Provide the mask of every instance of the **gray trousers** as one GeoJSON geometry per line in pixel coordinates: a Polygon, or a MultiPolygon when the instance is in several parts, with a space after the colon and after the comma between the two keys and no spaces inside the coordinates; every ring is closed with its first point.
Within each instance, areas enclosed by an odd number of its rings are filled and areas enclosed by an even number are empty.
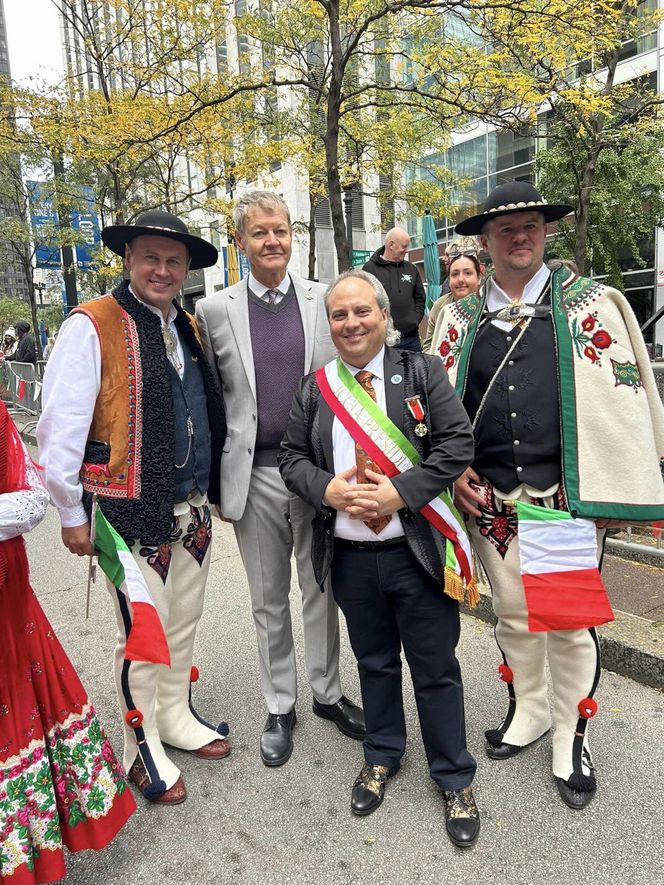
{"type": "Polygon", "coordinates": [[[289,597],[291,581],[291,557],[294,551],[302,600],[306,670],[314,697],[322,703],[335,703],[342,694],[338,670],[339,650],[338,610],[329,587],[323,594],[315,581],[311,560],[311,547],[313,508],[287,490],[276,467],[253,467],[246,509],[241,519],[233,523],[249,585],[258,646],[261,685],[269,713],[284,714],[293,709],[297,696],[297,680],[289,597]]]}

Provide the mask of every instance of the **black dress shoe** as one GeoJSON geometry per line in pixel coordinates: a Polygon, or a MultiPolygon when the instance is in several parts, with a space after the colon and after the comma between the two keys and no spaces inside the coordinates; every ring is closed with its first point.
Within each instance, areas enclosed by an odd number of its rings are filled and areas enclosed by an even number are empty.
{"type": "Polygon", "coordinates": [[[445,804],[445,812],[446,830],[450,839],[456,846],[464,848],[473,846],[477,838],[480,830],[480,822],[479,813],[473,795],[471,787],[467,787],[459,790],[442,790],[445,804]]]}
{"type": "Polygon", "coordinates": [[[296,722],[295,709],[286,714],[269,714],[260,741],[260,752],[263,763],[270,767],[276,767],[286,763],[292,754],[293,746],[292,730],[296,722]]]}
{"type": "Polygon", "coordinates": [[[501,760],[510,758],[520,753],[525,747],[502,742],[496,746],[489,744],[486,745],[486,755],[490,758],[496,760],[501,760]]]}
{"type": "Polygon", "coordinates": [[[400,767],[399,763],[392,767],[365,763],[353,785],[351,800],[351,810],[355,815],[364,816],[370,814],[382,804],[387,779],[396,773],[400,767]]]}
{"type": "Polygon", "coordinates": [[[519,746],[503,742],[494,745],[490,740],[486,745],[485,750],[487,757],[496,760],[503,760],[513,757],[534,744],[547,734],[549,730],[548,730],[531,742],[523,746],[519,746]]]}
{"type": "Polygon", "coordinates": [[[564,803],[569,807],[575,810],[581,810],[589,804],[595,796],[597,787],[594,775],[593,774],[590,784],[590,789],[586,790],[581,790],[573,786],[568,783],[570,782],[556,776],[555,779],[559,793],[564,803]]]}
{"type": "Polygon", "coordinates": [[[357,740],[363,740],[366,735],[366,729],[363,709],[355,705],[343,695],[335,704],[324,704],[313,698],[313,712],[318,716],[333,721],[343,734],[357,740]]]}

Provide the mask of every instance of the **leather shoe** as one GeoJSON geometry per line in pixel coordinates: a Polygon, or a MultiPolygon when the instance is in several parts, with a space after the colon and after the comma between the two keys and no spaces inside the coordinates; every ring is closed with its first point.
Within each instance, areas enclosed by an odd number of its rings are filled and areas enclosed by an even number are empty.
{"type": "Polygon", "coordinates": [[[496,746],[489,744],[486,745],[486,755],[490,758],[496,760],[502,760],[510,758],[520,753],[525,747],[502,742],[496,746]]]}
{"type": "Polygon", "coordinates": [[[383,801],[386,783],[387,779],[395,774],[400,768],[399,764],[391,767],[374,764],[365,763],[353,785],[351,799],[351,811],[358,816],[368,815],[378,808],[383,801]]]}
{"type": "Polygon", "coordinates": [[[488,757],[495,760],[504,760],[519,754],[525,749],[533,745],[548,733],[549,729],[533,741],[525,745],[520,746],[502,742],[494,746],[491,742],[486,743],[485,752],[488,757]]]}
{"type": "Polygon", "coordinates": [[[335,704],[324,704],[313,698],[313,712],[319,717],[333,721],[343,734],[357,740],[364,740],[366,733],[365,719],[362,708],[354,704],[343,695],[335,704]]]}
{"type": "Polygon", "coordinates": [[[292,754],[293,746],[292,730],[296,722],[295,709],[286,714],[269,714],[260,741],[260,752],[263,763],[270,767],[276,767],[286,763],[292,754]]]}
{"type": "Polygon", "coordinates": [[[597,788],[595,779],[593,775],[591,789],[583,791],[570,786],[569,782],[559,777],[555,777],[555,779],[559,793],[564,803],[569,807],[575,810],[580,810],[589,805],[596,793],[597,788]]]}
{"type": "Polygon", "coordinates": [[[144,797],[154,804],[169,805],[175,805],[183,803],[187,797],[185,785],[181,775],[172,786],[159,796],[154,797],[145,794],[151,783],[150,779],[140,757],[137,757],[130,769],[128,775],[128,779],[136,785],[144,797]]]}
{"type": "Polygon", "coordinates": [[[190,753],[198,758],[205,759],[219,759],[227,757],[231,753],[231,748],[228,740],[224,738],[216,739],[197,749],[189,751],[190,753]]]}
{"type": "Polygon", "coordinates": [[[479,813],[473,795],[471,786],[457,790],[442,790],[445,804],[445,812],[446,830],[450,839],[456,846],[464,848],[473,846],[477,838],[480,830],[480,822],[479,813]]]}

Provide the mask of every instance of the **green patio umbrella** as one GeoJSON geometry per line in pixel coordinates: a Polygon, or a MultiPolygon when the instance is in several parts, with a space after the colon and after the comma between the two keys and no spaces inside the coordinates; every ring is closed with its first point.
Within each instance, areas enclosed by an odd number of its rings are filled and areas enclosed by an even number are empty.
{"type": "Polygon", "coordinates": [[[433,304],[441,294],[441,285],[440,262],[438,248],[438,241],[434,220],[429,210],[425,210],[423,221],[423,260],[426,279],[428,284],[425,311],[427,316],[433,304]]]}

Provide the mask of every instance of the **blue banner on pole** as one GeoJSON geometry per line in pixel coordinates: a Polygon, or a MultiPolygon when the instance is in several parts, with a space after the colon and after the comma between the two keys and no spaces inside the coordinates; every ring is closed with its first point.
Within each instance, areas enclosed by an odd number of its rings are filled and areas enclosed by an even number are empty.
{"type": "Polygon", "coordinates": [[[31,221],[35,246],[36,268],[62,269],[62,265],[60,249],[54,242],[57,233],[58,217],[53,198],[54,192],[52,182],[32,181],[26,181],[29,199],[31,215],[31,221]]]}
{"type": "Polygon", "coordinates": [[[248,277],[250,273],[250,266],[249,261],[245,253],[238,249],[239,264],[240,276],[241,279],[248,277]]]}
{"type": "Polygon", "coordinates": [[[98,248],[100,241],[100,231],[98,214],[95,210],[94,199],[94,194],[91,188],[86,186],[82,189],[86,205],[80,211],[75,209],[72,213],[71,220],[72,228],[78,232],[81,239],[76,245],[77,268],[84,270],[92,269],[94,261],[92,253],[98,248]]]}

